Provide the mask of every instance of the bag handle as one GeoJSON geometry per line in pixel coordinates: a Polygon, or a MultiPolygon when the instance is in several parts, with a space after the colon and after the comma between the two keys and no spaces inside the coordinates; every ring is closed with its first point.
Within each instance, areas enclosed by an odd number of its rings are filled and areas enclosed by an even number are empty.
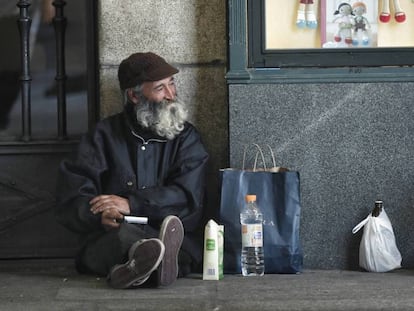
{"type": "MultiPolygon", "coordinates": [[[[274,154],[273,149],[269,146],[271,145],[266,144],[270,152],[270,155],[273,163],[273,167],[268,169],[266,167],[266,163],[264,163],[264,170],[266,171],[270,171],[277,172],[278,170],[277,166],[276,168],[276,163],[274,154]]],[[[258,157],[259,151],[256,154],[254,165],[254,169],[252,170],[256,171],[256,165],[258,157]]],[[[262,160],[263,158],[263,152],[261,152],[262,156],[262,160]]],[[[258,149],[259,148],[261,147],[257,145],[258,149]]]]}
{"type": "Polygon", "coordinates": [[[358,224],[352,229],[352,233],[354,234],[358,232],[361,228],[365,226],[365,225],[368,221],[370,217],[372,217],[371,215],[367,215],[369,216],[367,217],[358,224]]]}
{"type": "MultiPolygon", "coordinates": [[[[263,165],[264,172],[265,171],[273,171],[278,168],[276,166],[275,156],[273,150],[269,144],[265,144],[269,150],[270,154],[273,164],[273,168],[267,168],[265,159],[264,154],[262,149],[259,144],[253,143],[251,145],[255,146],[257,150],[255,157],[253,168],[253,172],[257,170],[257,164],[259,156],[260,155],[263,165]]],[[[247,150],[249,146],[250,145],[246,145],[244,150],[243,157],[243,164],[242,169],[245,170],[245,165],[247,150]]]]}
{"type": "Polygon", "coordinates": [[[276,164],[275,157],[273,150],[269,144],[265,145],[267,146],[270,152],[272,159],[273,164],[273,168],[276,168],[276,164]]]}
{"type": "MultiPolygon", "coordinates": [[[[260,153],[261,156],[263,165],[265,172],[267,169],[265,159],[263,152],[261,148],[258,144],[254,143],[251,144],[256,147],[258,151],[256,153],[254,164],[253,171],[256,171],[258,157],[260,153]]],[[[248,146],[250,145],[246,145],[244,149],[243,158],[243,163],[242,170],[245,170],[245,163],[248,146]]]]}

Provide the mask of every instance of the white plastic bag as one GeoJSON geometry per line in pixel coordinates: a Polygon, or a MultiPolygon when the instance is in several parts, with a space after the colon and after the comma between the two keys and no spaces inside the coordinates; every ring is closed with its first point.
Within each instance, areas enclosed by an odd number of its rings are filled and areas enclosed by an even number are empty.
{"type": "Polygon", "coordinates": [[[396,245],[395,237],[391,223],[383,207],[379,215],[375,217],[370,213],[367,218],[354,227],[352,231],[354,234],[364,227],[363,235],[360,243],[359,256],[359,265],[368,271],[373,272],[387,272],[401,267],[402,257],[396,245]]]}

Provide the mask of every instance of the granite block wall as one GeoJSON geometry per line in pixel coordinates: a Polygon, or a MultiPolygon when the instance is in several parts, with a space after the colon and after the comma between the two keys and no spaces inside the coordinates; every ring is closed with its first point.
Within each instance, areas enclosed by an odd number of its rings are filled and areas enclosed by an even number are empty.
{"type": "Polygon", "coordinates": [[[404,266],[414,267],[414,246],[412,230],[414,197],[414,164],[413,122],[414,116],[412,83],[318,84],[270,84],[226,85],[226,1],[216,0],[124,0],[101,0],[99,4],[99,51],[101,98],[101,117],[107,116],[122,109],[116,75],[117,66],[123,58],[136,51],[156,51],[180,69],[177,81],[180,96],[189,103],[192,121],[200,130],[211,156],[208,202],[213,212],[218,209],[217,169],[229,166],[241,166],[243,145],[253,142],[272,145],[276,153],[278,164],[300,171],[302,196],[301,235],[305,258],[304,263],[307,268],[357,268],[359,242],[362,234],[352,235],[351,229],[371,211],[375,199],[381,198],[394,227],[404,266]]]}
{"type": "Polygon", "coordinates": [[[394,229],[398,246],[403,258],[403,266],[409,268],[414,267],[414,163],[414,83],[329,83],[325,84],[269,84],[229,85],[229,114],[230,166],[241,167],[244,146],[253,143],[264,145],[269,144],[275,152],[277,164],[300,172],[301,182],[301,239],[304,252],[304,268],[332,269],[358,269],[358,252],[362,232],[353,235],[351,229],[371,212],[375,199],[382,199],[394,229]]]}
{"type": "Polygon", "coordinates": [[[122,105],[117,78],[118,63],[132,53],[152,51],[165,58],[180,70],[176,77],[178,94],[182,100],[188,104],[192,122],[199,130],[210,155],[210,163],[207,204],[210,210],[208,215],[214,215],[214,210],[218,205],[218,169],[227,165],[228,153],[228,122],[227,88],[225,79],[226,65],[226,2],[221,0],[122,0],[101,0],[99,4],[99,52],[101,100],[101,116],[104,117],[122,110],[122,105]]]}

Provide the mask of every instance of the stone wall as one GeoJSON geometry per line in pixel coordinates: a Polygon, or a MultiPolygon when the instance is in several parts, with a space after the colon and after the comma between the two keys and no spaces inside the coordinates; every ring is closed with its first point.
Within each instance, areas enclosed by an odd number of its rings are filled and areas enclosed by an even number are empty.
{"type": "Polygon", "coordinates": [[[101,110],[102,117],[112,114],[122,109],[116,74],[119,62],[132,53],[151,51],[161,55],[181,70],[176,76],[179,96],[190,105],[191,120],[200,131],[211,157],[209,180],[209,204],[211,209],[217,207],[217,173],[219,168],[227,165],[228,149],[228,115],[227,90],[225,78],[226,62],[226,2],[221,0],[122,0],[101,0],[99,6],[99,35],[101,110]]]}
{"type": "Polygon", "coordinates": [[[326,84],[281,84],[229,85],[230,125],[230,163],[232,167],[241,167],[243,146],[250,143],[269,144],[275,151],[277,165],[284,166],[300,172],[301,182],[301,238],[303,246],[305,268],[335,269],[358,269],[358,250],[362,232],[353,235],[351,229],[367,216],[373,208],[375,199],[382,199],[387,213],[392,223],[403,260],[403,267],[414,267],[414,256],[412,223],[414,218],[414,105],[413,83],[330,83],[326,84]]]}

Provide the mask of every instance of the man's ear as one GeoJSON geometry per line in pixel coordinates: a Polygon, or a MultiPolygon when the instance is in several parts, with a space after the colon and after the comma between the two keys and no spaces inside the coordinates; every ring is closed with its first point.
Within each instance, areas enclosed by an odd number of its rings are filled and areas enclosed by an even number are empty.
{"type": "Polygon", "coordinates": [[[127,90],[127,94],[129,99],[132,103],[137,104],[139,103],[139,98],[136,94],[134,90],[131,88],[127,90]]]}

